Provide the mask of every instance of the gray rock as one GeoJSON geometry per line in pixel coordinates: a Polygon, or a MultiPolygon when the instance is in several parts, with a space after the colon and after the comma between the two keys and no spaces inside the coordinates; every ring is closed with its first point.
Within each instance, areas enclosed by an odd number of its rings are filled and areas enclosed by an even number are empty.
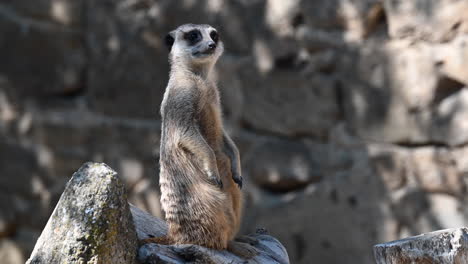
{"type": "Polygon", "coordinates": [[[83,1],[58,1],[42,0],[37,2],[37,6],[31,7],[28,1],[5,1],[0,4],[0,54],[3,62],[0,66],[0,71],[11,81],[12,87],[6,92],[23,103],[22,98],[27,97],[34,97],[40,100],[42,96],[67,95],[81,92],[84,84],[83,75],[87,58],[81,36],[83,26],[81,22],[83,1]],[[43,67],[46,62],[47,67],[43,67]]]}
{"type": "Polygon", "coordinates": [[[461,176],[463,172],[458,169],[456,165],[456,160],[455,153],[445,148],[421,148],[413,151],[409,157],[407,169],[408,173],[414,175],[416,180],[422,189],[431,193],[441,193],[450,194],[454,196],[462,196],[466,190],[466,185],[461,176]]]}
{"type": "Polygon", "coordinates": [[[143,0],[131,1],[117,0],[119,1],[92,1],[87,5],[86,14],[86,20],[89,25],[93,25],[86,33],[86,37],[90,55],[88,74],[88,85],[91,104],[96,111],[116,116],[135,117],[156,117],[167,82],[169,69],[168,52],[163,40],[167,33],[183,23],[210,23],[217,26],[227,44],[226,51],[231,52],[248,49],[250,41],[246,36],[246,24],[236,20],[241,16],[245,15],[239,8],[242,4],[235,1],[223,4],[223,8],[194,2],[182,4],[176,1],[165,0],[161,1],[147,1],[143,0]]]}
{"type": "Polygon", "coordinates": [[[468,17],[466,11],[468,7],[468,3],[464,1],[440,0],[408,1],[402,0],[385,0],[384,3],[386,15],[388,20],[390,36],[397,38],[407,38],[440,42],[449,40],[458,34],[468,32],[468,27],[466,24],[468,17]]]}
{"type": "Polygon", "coordinates": [[[346,263],[355,263],[370,264],[372,260],[371,256],[367,253],[375,242],[377,237],[395,237],[392,233],[397,224],[388,208],[385,208],[386,188],[381,178],[371,170],[366,152],[358,149],[350,149],[344,150],[334,149],[329,155],[341,155],[341,151],[350,155],[351,161],[344,163],[342,168],[334,168],[330,171],[325,171],[326,178],[320,182],[307,187],[300,192],[293,192],[278,196],[254,192],[252,196],[254,201],[252,209],[257,216],[251,225],[262,226],[271,231],[274,236],[288,246],[288,253],[293,263],[311,263],[311,260],[318,260],[323,264],[346,263]]]}
{"type": "Polygon", "coordinates": [[[380,244],[374,246],[374,255],[377,264],[388,264],[411,263],[417,264],[421,263],[432,263],[447,264],[468,263],[468,228],[457,228],[437,231],[386,243],[380,244]]]}
{"type": "Polygon", "coordinates": [[[468,89],[464,86],[460,86],[455,91],[447,96],[437,107],[434,111],[430,128],[433,141],[438,142],[443,142],[451,146],[463,145],[468,142],[468,127],[465,122],[468,117],[468,89]]]}
{"type": "Polygon", "coordinates": [[[456,37],[453,41],[446,43],[441,44],[434,47],[437,64],[441,72],[447,76],[463,84],[468,85],[468,73],[465,69],[468,67],[468,63],[466,59],[459,59],[462,58],[468,58],[468,36],[465,34],[456,37]]]}
{"type": "Polygon", "coordinates": [[[76,172],[68,183],[62,196],[41,235],[27,263],[104,263],[134,263],[137,250],[137,238],[126,197],[125,188],[114,171],[104,164],[94,163],[86,163],[76,172]]]}
{"type": "Polygon", "coordinates": [[[378,148],[374,150],[372,154],[371,161],[376,173],[381,177],[387,188],[393,191],[397,190],[404,186],[407,183],[409,162],[408,158],[409,156],[409,152],[402,149],[387,147],[389,148],[378,148]]]}
{"type": "Polygon", "coordinates": [[[293,74],[289,71],[279,70],[272,72],[267,76],[260,76],[262,75],[245,69],[242,76],[243,83],[244,105],[243,118],[250,126],[258,130],[288,136],[303,135],[307,135],[319,138],[325,138],[334,122],[339,118],[339,111],[336,99],[336,91],[333,80],[321,75],[303,76],[293,74]],[[255,90],[250,88],[255,86],[255,90]]]}
{"type": "MultiPolygon", "coordinates": [[[[0,135],[6,135],[8,144],[0,143],[0,239],[10,242],[0,248],[0,256],[18,248],[28,256],[71,174],[87,159],[104,161],[117,170],[127,188],[129,201],[161,219],[156,166],[160,128],[156,118],[168,76],[167,51],[162,41],[166,32],[184,22],[208,23],[217,27],[225,44],[225,53],[217,66],[226,126],[241,150],[246,182],[246,198],[245,233],[251,233],[254,226],[265,225],[288,249],[292,262],[308,264],[312,259],[325,264],[372,263],[370,247],[376,243],[468,223],[468,212],[463,206],[468,184],[468,94],[467,2],[462,0],[254,0],[194,0],[188,1],[160,0],[35,0],[33,5],[27,0],[9,0],[0,2],[0,135]],[[269,167],[280,175],[280,181],[271,181],[269,167]],[[317,142],[318,147],[301,144],[308,141],[317,142]],[[303,161],[295,167],[294,156],[303,161]],[[263,139],[272,145],[259,146],[263,139]],[[264,190],[288,191],[284,194],[264,190]],[[324,177],[316,183],[317,174],[324,177]]],[[[136,227],[139,238],[160,233],[165,227],[150,224],[136,227]]],[[[131,209],[135,219],[140,217],[131,209]]]]}
{"type": "Polygon", "coordinates": [[[98,1],[89,3],[86,13],[87,24],[92,25],[86,33],[90,56],[90,62],[88,70],[88,85],[90,100],[94,110],[103,113],[116,116],[135,117],[153,117],[157,115],[157,110],[162,98],[168,78],[168,52],[162,40],[170,28],[160,28],[164,25],[154,25],[157,14],[153,14],[157,7],[153,7],[149,1],[136,1],[131,3],[126,1],[98,1]],[[141,69],[153,69],[148,71],[141,69]]]}
{"type": "MultiPolygon", "coordinates": [[[[38,148],[37,154],[41,157],[41,167],[49,173],[49,177],[47,185],[52,197],[52,201],[58,201],[64,185],[74,171],[91,157],[97,161],[105,161],[108,165],[117,170],[128,191],[128,197],[130,201],[156,215],[161,213],[152,209],[158,207],[159,197],[148,199],[147,195],[143,195],[144,202],[140,203],[141,194],[147,190],[153,194],[158,192],[157,184],[159,172],[154,162],[159,154],[159,139],[160,127],[159,122],[152,120],[121,118],[117,118],[87,111],[45,111],[34,116],[34,126],[30,135],[38,142],[44,142],[38,148]]],[[[41,224],[44,225],[53,208],[52,207],[41,224]]]]}
{"type": "Polygon", "coordinates": [[[348,63],[343,63],[340,67],[348,72],[342,76],[343,96],[343,105],[345,117],[353,131],[364,139],[381,142],[412,144],[425,144],[432,142],[453,146],[464,144],[468,139],[464,123],[457,120],[464,120],[468,112],[466,105],[467,98],[465,90],[466,84],[462,82],[465,78],[461,63],[449,63],[445,66],[444,59],[450,55],[433,55],[449,49],[447,45],[458,51],[457,56],[464,58],[466,54],[460,39],[450,44],[445,44],[440,46],[421,43],[414,44],[405,40],[393,40],[380,45],[370,44],[363,45],[359,50],[357,62],[351,59],[348,63]]]}
{"type": "Polygon", "coordinates": [[[0,154],[0,172],[3,176],[0,179],[0,186],[8,187],[6,188],[9,192],[25,196],[33,196],[32,186],[23,183],[30,181],[32,171],[38,171],[38,162],[32,150],[25,148],[18,144],[11,142],[5,142],[1,136],[0,138],[0,149],[4,150],[0,154]]]}
{"type": "Polygon", "coordinates": [[[304,187],[311,183],[320,181],[322,177],[322,171],[324,166],[321,162],[321,157],[324,151],[320,152],[320,145],[315,146],[314,150],[310,151],[305,143],[300,141],[284,140],[274,138],[261,142],[249,152],[245,158],[245,173],[248,179],[253,181],[256,185],[267,190],[278,192],[283,192],[296,190],[304,187]]]}
{"type": "Polygon", "coordinates": [[[0,180],[0,189],[2,189],[0,196],[0,237],[2,233],[10,235],[14,234],[17,227],[24,225],[33,226],[36,228],[42,228],[47,218],[49,213],[43,212],[47,194],[40,173],[37,157],[32,148],[24,146],[13,140],[8,140],[0,135],[0,173],[2,176],[0,180]],[[35,211],[35,218],[30,217],[31,211],[35,211]]]}
{"type": "Polygon", "coordinates": [[[15,264],[24,263],[24,257],[22,253],[20,248],[12,241],[8,239],[2,239],[4,240],[0,240],[0,260],[1,258],[3,264],[15,264]]]}
{"type": "Polygon", "coordinates": [[[353,41],[363,37],[368,33],[372,17],[370,14],[374,8],[380,4],[378,0],[353,0],[349,1],[337,0],[320,0],[316,1],[301,1],[302,12],[305,16],[304,18],[309,28],[315,29],[319,28],[330,31],[340,32],[341,38],[353,41]]]}

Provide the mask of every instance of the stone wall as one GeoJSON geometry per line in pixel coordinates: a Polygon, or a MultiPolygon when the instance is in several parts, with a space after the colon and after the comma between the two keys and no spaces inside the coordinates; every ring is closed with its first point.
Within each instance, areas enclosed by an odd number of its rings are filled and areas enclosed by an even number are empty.
{"type": "Polygon", "coordinates": [[[159,107],[167,80],[168,67],[167,52],[162,42],[164,34],[183,22],[208,23],[218,28],[225,43],[225,53],[218,65],[218,75],[223,101],[226,125],[241,150],[243,170],[246,179],[246,209],[243,232],[253,232],[256,227],[265,227],[286,246],[292,263],[311,263],[312,259],[325,263],[372,263],[372,245],[410,235],[438,229],[468,225],[468,210],[463,207],[467,195],[468,148],[468,3],[461,0],[290,0],[180,0],[36,0],[34,6],[28,0],[7,0],[0,3],[0,258],[8,263],[24,263],[72,173],[88,160],[105,162],[118,171],[129,191],[129,199],[138,206],[160,217],[158,186],[159,107]]]}

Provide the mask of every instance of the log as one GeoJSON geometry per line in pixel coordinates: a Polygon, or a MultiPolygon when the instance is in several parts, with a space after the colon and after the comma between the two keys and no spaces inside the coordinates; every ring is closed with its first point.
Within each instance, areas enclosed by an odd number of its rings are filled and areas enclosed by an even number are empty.
{"type": "MultiPolygon", "coordinates": [[[[258,229],[256,233],[245,236],[241,236],[238,240],[238,246],[243,247],[247,250],[254,250],[254,257],[247,259],[225,250],[221,251],[214,250],[195,245],[170,245],[148,244],[142,245],[138,252],[138,260],[142,263],[164,263],[171,264],[194,263],[257,263],[280,264],[289,264],[289,258],[286,250],[278,240],[267,234],[266,230],[262,229],[258,229]]],[[[167,226],[165,222],[130,204],[130,209],[133,217],[138,239],[141,240],[151,237],[158,237],[167,234],[167,226]]]]}
{"type": "Polygon", "coordinates": [[[442,230],[407,238],[386,243],[379,244],[374,246],[374,256],[377,264],[453,264],[457,264],[468,263],[468,228],[459,228],[442,230]]]}

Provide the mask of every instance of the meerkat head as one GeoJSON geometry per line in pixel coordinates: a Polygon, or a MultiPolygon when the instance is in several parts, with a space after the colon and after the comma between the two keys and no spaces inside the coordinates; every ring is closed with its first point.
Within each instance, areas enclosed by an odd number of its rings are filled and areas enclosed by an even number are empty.
{"type": "Polygon", "coordinates": [[[209,25],[185,24],[170,32],[166,37],[165,42],[169,49],[170,53],[170,60],[172,64],[179,62],[196,66],[202,66],[207,65],[212,66],[217,60],[223,52],[224,48],[223,44],[219,37],[217,30],[209,25]]]}

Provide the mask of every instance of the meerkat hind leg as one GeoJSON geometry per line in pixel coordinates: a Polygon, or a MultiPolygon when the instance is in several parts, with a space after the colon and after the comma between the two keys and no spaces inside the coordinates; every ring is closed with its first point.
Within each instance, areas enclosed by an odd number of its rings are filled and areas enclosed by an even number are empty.
{"type": "Polygon", "coordinates": [[[181,138],[179,144],[183,149],[187,149],[189,152],[198,157],[201,162],[201,167],[206,174],[207,180],[210,184],[214,185],[221,189],[223,188],[223,183],[221,180],[216,162],[216,157],[211,147],[207,143],[198,130],[191,128],[190,137],[186,136],[181,138]]]}

